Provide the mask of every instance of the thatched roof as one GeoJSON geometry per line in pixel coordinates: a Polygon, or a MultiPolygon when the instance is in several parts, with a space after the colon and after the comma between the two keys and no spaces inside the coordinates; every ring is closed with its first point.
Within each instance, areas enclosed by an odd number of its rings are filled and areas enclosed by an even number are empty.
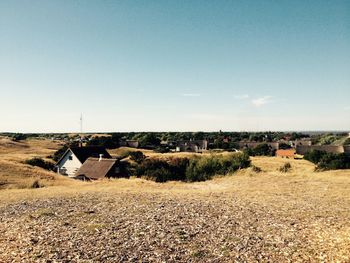
{"type": "Polygon", "coordinates": [[[115,159],[105,159],[99,160],[99,158],[88,158],[83,164],[77,172],[76,171],[75,177],[85,177],[91,179],[101,179],[107,177],[109,177],[110,174],[114,172],[113,170],[119,162],[119,160],[115,159]]]}

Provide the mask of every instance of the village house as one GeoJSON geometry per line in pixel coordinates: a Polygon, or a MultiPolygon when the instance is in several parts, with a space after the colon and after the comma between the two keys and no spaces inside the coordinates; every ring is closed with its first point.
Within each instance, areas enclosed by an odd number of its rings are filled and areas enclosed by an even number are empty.
{"type": "Polygon", "coordinates": [[[187,141],[178,141],[176,145],[176,152],[196,152],[196,153],[204,151],[208,149],[208,141],[206,140],[191,140],[187,141]]]}
{"type": "Polygon", "coordinates": [[[109,159],[112,158],[105,148],[97,146],[88,146],[86,147],[72,147],[67,150],[56,164],[57,172],[63,175],[66,175],[72,178],[78,170],[89,157],[101,158],[100,157],[109,159]]]}
{"type": "Polygon", "coordinates": [[[301,140],[296,140],[293,142],[292,140],[292,145],[294,148],[298,146],[311,146],[312,144],[312,143],[311,139],[299,139],[301,140]]]}
{"type": "Polygon", "coordinates": [[[120,164],[120,160],[116,159],[106,159],[102,157],[98,158],[89,157],[78,170],[75,174],[74,179],[78,179],[86,181],[96,180],[106,178],[114,178],[127,177],[121,170],[120,164]]]}

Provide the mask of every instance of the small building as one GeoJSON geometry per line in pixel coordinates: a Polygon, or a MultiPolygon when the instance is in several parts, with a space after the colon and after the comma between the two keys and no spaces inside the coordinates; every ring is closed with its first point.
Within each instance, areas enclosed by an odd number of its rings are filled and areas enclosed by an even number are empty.
{"type": "Polygon", "coordinates": [[[201,152],[207,150],[208,146],[208,141],[206,140],[191,140],[189,141],[178,141],[176,145],[176,152],[197,152],[195,153],[201,152]]]}
{"type": "Polygon", "coordinates": [[[105,148],[97,146],[88,146],[86,147],[72,147],[67,150],[56,164],[57,170],[58,173],[72,177],[73,177],[78,170],[86,160],[90,157],[100,158],[101,157],[109,159],[112,158],[105,148]]]}
{"type": "Polygon", "coordinates": [[[296,150],[294,149],[280,149],[276,151],[276,157],[289,158],[295,159],[293,158],[295,158],[296,150]]]}
{"type": "Polygon", "coordinates": [[[121,170],[120,164],[120,160],[116,159],[93,158],[89,157],[78,170],[75,174],[74,179],[78,179],[86,181],[97,180],[107,178],[114,178],[127,177],[121,170]]]}
{"type": "Polygon", "coordinates": [[[312,144],[312,143],[311,139],[299,139],[301,140],[296,140],[292,142],[292,146],[294,147],[301,146],[311,146],[312,144]]]}

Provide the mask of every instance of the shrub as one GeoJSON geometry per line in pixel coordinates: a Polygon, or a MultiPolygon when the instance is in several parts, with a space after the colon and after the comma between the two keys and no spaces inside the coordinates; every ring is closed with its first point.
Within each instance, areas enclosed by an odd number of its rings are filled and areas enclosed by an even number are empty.
{"type": "Polygon", "coordinates": [[[166,153],[170,152],[170,151],[169,147],[161,146],[158,147],[153,150],[158,153],[166,153]]]}
{"type": "Polygon", "coordinates": [[[329,153],[322,151],[315,150],[311,150],[304,155],[304,159],[308,160],[312,162],[317,165],[315,170],[327,170],[346,169],[350,169],[350,157],[343,153],[337,154],[333,153],[329,153]]]}
{"type": "Polygon", "coordinates": [[[246,167],[250,166],[250,160],[248,155],[241,153],[230,153],[232,154],[224,155],[197,156],[190,159],[186,158],[172,158],[167,160],[154,158],[145,160],[135,168],[135,175],[139,177],[144,177],[147,179],[153,180],[157,182],[165,182],[170,180],[185,181],[204,181],[210,179],[213,175],[218,174],[225,175],[246,167]]]}
{"type": "Polygon", "coordinates": [[[134,161],[139,164],[143,162],[144,161],[146,157],[143,153],[144,152],[138,151],[133,151],[135,152],[130,152],[129,155],[131,160],[134,161]]]}
{"type": "Polygon", "coordinates": [[[24,162],[29,165],[34,166],[40,167],[47,170],[53,170],[54,168],[54,164],[50,162],[48,162],[42,159],[42,158],[41,158],[36,157],[29,159],[24,162]]]}
{"type": "Polygon", "coordinates": [[[33,189],[37,188],[40,188],[42,186],[40,185],[38,180],[35,180],[31,185],[30,189],[31,188],[35,188],[33,189]]]}
{"type": "Polygon", "coordinates": [[[186,179],[189,181],[204,181],[212,178],[213,175],[218,174],[225,175],[236,171],[239,169],[245,168],[250,166],[250,160],[248,155],[243,153],[232,153],[228,155],[213,155],[208,157],[204,156],[198,157],[191,159],[188,166],[186,170],[186,179]]]}
{"type": "Polygon", "coordinates": [[[350,138],[348,138],[344,141],[343,145],[350,145],[350,138]]]}
{"type": "Polygon", "coordinates": [[[252,168],[253,172],[258,173],[262,172],[262,169],[261,168],[254,165],[252,165],[252,168]]]}
{"type": "Polygon", "coordinates": [[[245,153],[251,156],[274,156],[275,154],[275,150],[267,144],[265,143],[260,143],[262,144],[258,144],[255,148],[248,148],[244,150],[245,153]]]}
{"type": "Polygon", "coordinates": [[[318,164],[326,153],[327,152],[316,150],[313,150],[306,152],[304,156],[304,160],[305,159],[312,162],[312,163],[317,164],[318,164]]]}
{"type": "Polygon", "coordinates": [[[278,169],[280,170],[278,171],[285,173],[289,172],[291,169],[292,168],[290,163],[288,163],[290,162],[286,163],[278,169]]]}
{"type": "Polygon", "coordinates": [[[325,153],[317,165],[317,170],[327,170],[346,169],[350,169],[350,157],[342,153],[342,154],[325,153]]]}
{"type": "Polygon", "coordinates": [[[66,151],[67,151],[68,147],[69,146],[65,145],[63,146],[54,153],[52,159],[57,162],[58,162],[66,151]]]}
{"type": "Polygon", "coordinates": [[[99,137],[96,137],[91,139],[87,142],[87,146],[100,146],[104,147],[108,149],[114,149],[119,147],[119,139],[117,136],[116,138],[111,136],[103,136],[99,137]]]}

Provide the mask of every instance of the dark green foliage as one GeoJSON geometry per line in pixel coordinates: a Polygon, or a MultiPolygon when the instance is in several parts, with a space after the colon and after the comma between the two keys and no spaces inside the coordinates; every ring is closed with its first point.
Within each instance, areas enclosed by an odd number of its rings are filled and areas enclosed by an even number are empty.
{"type": "Polygon", "coordinates": [[[169,164],[166,160],[158,159],[147,159],[142,163],[138,166],[136,168],[135,172],[137,177],[144,177],[149,180],[153,180],[157,182],[165,182],[169,180],[172,180],[172,176],[171,169],[169,164]]]}
{"type": "Polygon", "coordinates": [[[96,137],[92,139],[87,142],[87,146],[100,146],[104,147],[108,149],[112,149],[120,147],[119,146],[119,138],[111,136],[103,136],[101,137],[96,137]]]}
{"type": "Polygon", "coordinates": [[[350,145],[350,138],[347,138],[343,144],[344,145],[350,145]]]}
{"type": "Polygon", "coordinates": [[[260,143],[262,144],[258,144],[255,148],[251,149],[252,148],[245,149],[245,153],[251,156],[274,156],[275,154],[275,150],[266,143],[260,143]]]}
{"type": "Polygon", "coordinates": [[[312,162],[317,165],[316,169],[319,170],[327,170],[346,169],[350,169],[350,157],[343,153],[339,154],[331,153],[329,153],[322,151],[315,150],[311,150],[304,155],[304,159],[308,160],[312,162]]]}
{"type": "Polygon", "coordinates": [[[43,158],[34,157],[34,158],[26,160],[25,163],[29,165],[34,166],[40,167],[47,170],[53,170],[54,168],[54,164],[50,162],[48,162],[42,159],[43,158]]]}
{"type": "Polygon", "coordinates": [[[161,146],[158,147],[153,150],[158,153],[166,153],[170,152],[170,151],[169,147],[161,146]]]}
{"type": "Polygon", "coordinates": [[[60,160],[63,155],[67,150],[70,147],[77,147],[79,143],[77,142],[72,142],[68,144],[66,144],[64,145],[53,154],[52,159],[56,162],[60,160]]]}
{"type": "Polygon", "coordinates": [[[146,157],[143,153],[144,152],[138,151],[133,151],[135,152],[130,152],[129,155],[131,160],[134,161],[139,164],[143,162],[144,161],[146,157]]]}
{"type": "Polygon", "coordinates": [[[262,169],[261,168],[254,165],[252,165],[252,168],[253,172],[258,173],[262,172],[262,169]]]}
{"type": "Polygon", "coordinates": [[[25,140],[29,137],[25,134],[20,133],[16,133],[12,135],[12,140],[15,141],[25,140]]]}
{"type": "Polygon", "coordinates": [[[66,151],[67,151],[68,147],[67,145],[64,145],[53,154],[52,159],[57,162],[58,162],[66,151]]]}
{"type": "Polygon", "coordinates": [[[34,189],[36,188],[40,188],[42,186],[40,185],[38,180],[35,180],[31,185],[30,187],[34,189]]]}
{"type": "Polygon", "coordinates": [[[170,180],[183,181],[204,181],[210,179],[215,175],[225,175],[246,167],[250,166],[250,160],[248,155],[240,153],[231,153],[233,154],[225,155],[199,156],[190,159],[186,158],[172,158],[168,160],[162,159],[147,159],[135,168],[135,175],[139,177],[145,177],[146,179],[153,180],[157,182],[165,182],[170,180]]]}
{"type": "Polygon", "coordinates": [[[290,162],[286,163],[278,169],[280,170],[278,171],[285,173],[289,172],[291,169],[292,168],[290,163],[288,163],[290,162]]]}
{"type": "Polygon", "coordinates": [[[280,143],[279,145],[279,149],[291,149],[292,147],[288,144],[284,143],[280,143]]]}
{"type": "Polygon", "coordinates": [[[320,170],[327,170],[346,169],[350,169],[350,157],[344,154],[345,153],[338,154],[326,153],[321,159],[317,166],[317,169],[320,170]]]}
{"type": "Polygon", "coordinates": [[[240,169],[245,168],[250,166],[250,160],[248,155],[243,153],[234,153],[227,155],[215,155],[208,157],[204,156],[191,159],[188,166],[186,170],[186,177],[187,181],[204,181],[209,179],[216,174],[223,175],[234,172],[240,169]]]}
{"type": "Polygon", "coordinates": [[[312,163],[317,164],[318,164],[326,153],[327,152],[316,150],[311,150],[307,152],[306,152],[304,156],[304,160],[305,159],[312,162],[312,163]]]}
{"type": "Polygon", "coordinates": [[[141,147],[145,148],[149,148],[156,147],[160,145],[160,140],[156,134],[154,133],[146,133],[145,135],[141,136],[138,140],[141,147]]]}

